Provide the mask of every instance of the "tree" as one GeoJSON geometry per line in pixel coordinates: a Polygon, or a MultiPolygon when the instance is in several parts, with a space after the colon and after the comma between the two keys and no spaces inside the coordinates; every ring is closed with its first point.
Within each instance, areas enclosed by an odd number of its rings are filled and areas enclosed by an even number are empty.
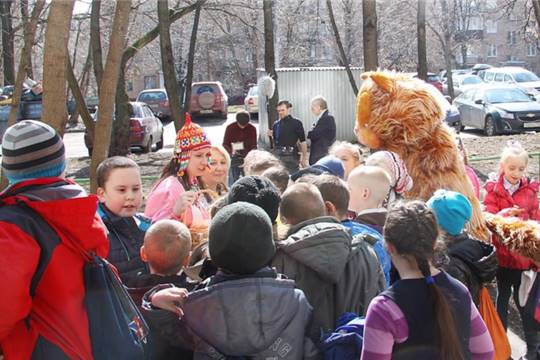
{"type": "Polygon", "coordinates": [[[429,28],[431,29],[438,39],[442,48],[445,62],[445,66],[447,74],[447,82],[448,94],[453,100],[454,94],[452,71],[452,33],[450,15],[448,11],[448,5],[446,0],[438,0],[440,9],[440,18],[438,18],[440,29],[438,29],[429,23],[429,28]]]}
{"type": "MultiPolygon", "coordinates": [[[[278,92],[278,77],[275,68],[274,34],[273,17],[272,9],[273,5],[273,0],[263,0],[264,28],[265,52],[264,60],[266,73],[276,81],[275,93],[274,91],[273,97],[268,100],[267,108],[268,118],[268,128],[272,129],[274,121],[277,119],[277,105],[279,97],[278,92]]],[[[263,104],[259,104],[259,106],[263,106],[263,104]]]]}
{"type": "Polygon", "coordinates": [[[426,0],[418,0],[417,19],[417,29],[418,63],[418,77],[426,82],[427,79],[427,74],[428,70],[427,65],[426,33],[426,0]]]}
{"type": "Polygon", "coordinates": [[[377,23],[376,0],[362,0],[363,20],[363,35],[364,69],[367,71],[377,70],[378,66],[377,23]]]}
{"type": "MultiPolygon", "coordinates": [[[[188,57],[186,78],[185,85],[185,93],[183,101],[183,108],[186,112],[188,110],[191,97],[191,87],[193,79],[193,71],[196,46],[197,35],[201,10],[202,3],[199,4],[195,11],[193,23],[192,30],[190,38],[190,44],[188,52],[188,57]]],[[[182,115],[182,127],[184,118],[182,115]]]]}
{"type": "Polygon", "coordinates": [[[357,86],[350,68],[350,62],[347,56],[343,47],[337,26],[335,20],[332,7],[331,0],[326,0],[326,2],[332,27],[341,58],[342,65],[346,67],[345,68],[354,94],[355,96],[358,92],[358,88],[357,86]]]}
{"type": "Polygon", "coordinates": [[[537,24],[537,27],[540,27],[540,0],[531,0],[537,24]]]}
{"type": "Polygon", "coordinates": [[[96,171],[98,166],[103,160],[107,158],[111,134],[115,94],[117,87],[121,64],[122,54],[124,50],[131,6],[131,0],[124,0],[116,3],[116,7],[110,39],[110,43],[103,74],[102,82],[100,85],[99,108],[98,116],[95,127],[90,179],[91,177],[91,191],[95,193],[97,186],[96,171]]]}
{"type": "Polygon", "coordinates": [[[90,40],[92,52],[93,66],[95,78],[99,95],[100,85],[102,80],[103,74],[102,51],[100,29],[100,20],[101,4],[101,0],[93,0],[91,5],[90,32],[90,40]]]}
{"type": "MultiPolygon", "coordinates": [[[[28,0],[21,0],[20,4],[21,18],[23,24],[24,24],[28,23],[29,19],[28,18],[28,0]]],[[[33,79],[34,77],[33,73],[32,56],[32,51],[29,51],[26,55],[26,74],[28,78],[33,79]]],[[[33,33],[32,36],[34,36],[33,33]]]]}
{"type": "Polygon", "coordinates": [[[43,103],[42,120],[51,125],[62,137],[67,120],[66,95],[66,63],[68,54],[67,50],[70,26],[74,3],[73,1],[53,0],[50,10],[47,23],[47,28],[45,36],[45,43],[43,69],[43,103]]]}
{"type": "Polygon", "coordinates": [[[14,50],[14,33],[12,25],[11,9],[13,1],[11,0],[2,0],[0,3],[0,15],[2,36],[2,45],[4,85],[12,85],[15,83],[14,50]]]}

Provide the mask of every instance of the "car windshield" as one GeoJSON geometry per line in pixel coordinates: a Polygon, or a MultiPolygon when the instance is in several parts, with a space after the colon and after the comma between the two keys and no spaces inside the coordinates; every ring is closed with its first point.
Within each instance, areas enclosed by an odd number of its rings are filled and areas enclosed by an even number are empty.
{"type": "Polygon", "coordinates": [[[483,81],[477,76],[470,76],[462,78],[461,83],[463,85],[468,85],[481,84],[483,81]]]}
{"type": "Polygon", "coordinates": [[[540,79],[534,73],[527,71],[525,72],[517,73],[513,74],[516,82],[524,82],[539,81],[540,79]]]}
{"type": "Polygon", "coordinates": [[[519,89],[500,88],[502,89],[490,89],[485,91],[485,95],[489,103],[501,103],[524,102],[531,102],[532,100],[526,93],[519,89]]]}
{"type": "Polygon", "coordinates": [[[249,89],[248,96],[258,96],[258,87],[252,87],[249,89]]]}
{"type": "Polygon", "coordinates": [[[161,92],[149,92],[141,93],[139,96],[138,101],[145,102],[154,102],[165,101],[166,99],[166,95],[165,93],[160,91],[161,92]]]}

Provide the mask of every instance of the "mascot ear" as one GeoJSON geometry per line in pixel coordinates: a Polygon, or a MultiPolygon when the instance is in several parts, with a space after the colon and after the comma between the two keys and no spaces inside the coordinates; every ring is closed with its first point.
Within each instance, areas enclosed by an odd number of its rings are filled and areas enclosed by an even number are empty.
{"type": "Polygon", "coordinates": [[[391,78],[385,74],[380,72],[376,72],[378,73],[374,73],[370,74],[371,79],[376,83],[379,88],[380,88],[384,91],[390,94],[394,91],[395,85],[394,79],[391,78]]]}

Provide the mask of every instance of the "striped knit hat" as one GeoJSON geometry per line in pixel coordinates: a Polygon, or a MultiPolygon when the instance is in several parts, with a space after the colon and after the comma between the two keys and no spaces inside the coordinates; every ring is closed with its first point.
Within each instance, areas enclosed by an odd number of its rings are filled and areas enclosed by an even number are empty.
{"type": "Polygon", "coordinates": [[[65,168],[65,152],[64,145],[62,140],[53,128],[43,122],[31,120],[23,120],[8,128],[3,136],[2,147],[2,171],[11,184],[25,180],[43,177],[56,177],[61,175],[65,168]]]}
{"type": "Polygon", "coordinates": [[[191,151],[206,148],[210,148],[211,144],[207,136],[202,127],[197,124],[192,123],[191,117],[189,113],[185,113],[185,125],[178,131],[175,144],[174,153],[179,164],[178,172],[177,176],[183,176],[184,172],[188,165],[191,151]]]}

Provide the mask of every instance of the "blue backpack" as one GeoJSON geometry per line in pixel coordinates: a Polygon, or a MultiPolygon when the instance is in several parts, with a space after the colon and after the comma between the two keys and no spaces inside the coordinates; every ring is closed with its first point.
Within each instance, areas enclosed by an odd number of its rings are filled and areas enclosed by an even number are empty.
{"type": "Polygon", "coordinates": [[[363,342],[363,334],[365,322],[365,317],[359,317],[353,313],[344,313],[338,320],[338,327],[333,331],[322,335],[320,347],[324,360],[356,360],[360,359],[363,342]]]}

